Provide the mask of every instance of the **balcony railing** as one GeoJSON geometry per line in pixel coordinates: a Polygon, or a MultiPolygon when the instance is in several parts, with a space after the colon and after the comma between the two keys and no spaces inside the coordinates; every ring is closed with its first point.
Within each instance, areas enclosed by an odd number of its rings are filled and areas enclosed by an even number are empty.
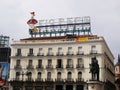
{"type": "Polygon", "coordinates": [[[72,78],[68,78],[64,80],[67,82],[74,82],[74,79],[72,78]]]}
{"type": "Polygon", "coordinates": [[[67,63],[66,68],[66,69],[70,69],[70,70],[74,69],[73,64],[72,65],[68,65],[67,63]]]}
{"type": "Polygon", "coordinates": [[[81,70],[84,69],[84,64],[78,64],[77,63],[76,68],[81,70]]]}
{"type": "Polygon", "coordinates": [[[48,65],[47,64],[46,69],[53,69],[53,65],[48,65]]]}
{"type": "Polygon", "coordinates": [[[15,65],[14,68],[16,70],[21,70],[22,68],[22,66],[20,65],[15,65]]]}
{"type": "Polygon", "coordinates": [[[22,54],[20,53],[16,53],[15,56],[22,56],[22,54]]]}
{"type": "Polygon", "coordinates": [[[84,82],[84,79],[82,78],[78,78],[77,77],[76,82],[84,82]]]}
{"type": "Polygon", "coordinates": [[[60,70],[63,69],[63,65],[56,65],[56,69],[60,70]]]}
{"type": "Polygon", "coordinates": [[[34,56],[34,53],[28,53],[28,56],[34,56]]]}
{"type": "Polygon", "coordinates": [[[67,52],[67,55],[74,55],[74,53],[72,51],[70,52],[71,51],[67,52]]]}
{"type": "Polygon", "coordinates": [[[46,78],[45,81],[48,82],[53,82],[53,79],[51,78],[46,78]]]}
{"type": "Polygon", "coordinates": [[[37,56],[44,56],[44,53],[38,53],[37,56]]]}
{"type": "Polygon", "coordinates": [[[64,82],[64,79],[60,78],[58,78],[54,80],[56,81],[54,82],[64,82]]]}
{"type": "Polygon", "coordinates": [[[43,82],[43,79],[38,77],[38,78],[35,79],[36,82],[43,82]]]}
{"type": "Polygon", "coordinates": [[[63,56],[64,55],[63,52],[57,52],[56,55],[59,56],[63,56]]]}
{"type": "Polygon", "coordinates": [[[36,68],[38,70],[43,70],[44,69],[43,65],[37,65],[36,68]]]}
{"type": "Polygon", "coordinates": [[[32,77],[31,78],[27,78],[26,81],[29,82],[33,82],[34,81],[32,77]]]}
{"type": "Polygon", "coordinates": [[[53,52],[49,52],[48,51],[47,56],[53,56],[54,55],[53,52]]]}
{"type": "Polygon", "coordinates": [[[90,54],[97,54],[97,50],[92,50],[91,49],[90,54]]]}
{"type": "Polygon", "coordinates": [[[14,82],[17,81],[23,81],[18,77],[14,78],[12,78],[9,80],[14,82]]]}
{"type": "Polygon", "coordinates": [[[29,70],[33,70],[34,68],[34,66],[32,65],[28,65],[27,68],[29,70]]]}
{"type": "Polygon", "coordinates": [[[78,50],[77,55],[84,55],[84,52],[83,51],[79,51],[78,50]]]}

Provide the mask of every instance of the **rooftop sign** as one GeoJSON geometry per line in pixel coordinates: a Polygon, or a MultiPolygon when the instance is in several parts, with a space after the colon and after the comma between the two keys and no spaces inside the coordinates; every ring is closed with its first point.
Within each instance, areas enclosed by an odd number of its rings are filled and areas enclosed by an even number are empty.
{"type": "Polygon", "coordinates": [[[84,17],[80,17],[70,18],[61,18],[55,19],[43,20],[39,20],[39,25],[51,25],[64,24],[69,24],[82,23],[90,23],[90,17],[88,16],[84,17]]]}
{"type": "Polygon", "coordinates": [[[46,20],[48,19],[40,20],[39,19],[37,26],[35,25],[37,22],[36,18],[35,20],[35,24],[34,21],[34,15],[33,13],[31,18],[27,23],[29,26],[29,32],[32,38],[33,37],[52,37],[61,36],[65,36],[71,34],[69,35],[79,36],[81,34],[87,34],[91,33],[90,18],[89,16],[81,17],[77,17],[71,18],[73,17],[68,18],[64,18],[52,19],[46,20]]]}

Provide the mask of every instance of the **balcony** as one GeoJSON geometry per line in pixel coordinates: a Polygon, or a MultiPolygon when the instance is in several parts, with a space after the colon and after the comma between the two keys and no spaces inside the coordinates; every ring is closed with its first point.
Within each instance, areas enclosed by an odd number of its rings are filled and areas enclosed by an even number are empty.
{"type": "Polygon", "coordinates": [[[56,55],[59,56],[63,56],[64,55],[63,52],[57,52],[56,55]]]}
{"type": "Polygon", "coordinates": [[[26,81],[27,82],[34,82],[33,78],[29,77],[31,78],[27,78],[26,81]]]}
{"type": "Polygon", "coordinates": [[[77,55],[84,55],[84,52],[83,51],[79,51],[78,50],[77,55]]]}
{"type": "Polygon", "coordinates": [[[14,68],[16,70],[21,70],[22,68],[22,66],[20,65],[15,65],[14,68]]]}
{"type": "Polygon", "coordinates": [[[37,65],[36,68],[38,70],[43,70],[44,69],[43,65],[37,65]]]}
{"type": "Polygon", "coordinates": [[[74,55],[72,51],[71,52],[69,51],[68,50],[67,55],[71,55],[69,56],[74,55]]]}
{"type": "Polygon", "coordinates": [[[33,65],[28,65],[26,68],[29,70],[33,70],[34,69],[33,65]]]}
{"type": "Polygon", "coordinates": [[[38,53],[37,56],[44,56],[44,53],[38,53]]]}
{"type": "Polygon", "coordinates": [[[59,70],[63,70],[63,65],[56,65],[56,69],[59,70]]]}
{"type": "Polygon", "coordinates": [[[65,79],[65,82],[71,83],[74,82],[74,79],[70,78],[66,78],[68,79],[65,79]]]}
{"type": "Polygon", "coordinates": [[[53,65],[47,65],[46,68],[48,70],[52,70],[53,69],[53,65]]]}
{"type": "Polygon", "coordinates": [[[35,79],[35,82],[43,82],[43,79],[38,77],[38,78],[35,79]]]}
{"type": "Polygon", "coordinates": [[[15,56],[22,56],[22,54],[20,53],[16,53],[15,56]]]}
{"type": "Polygon", "coordinates": [[[53,82],[53,79],[51,78],[47,78],[46,77],[45,82],[53,82]]]}
{"type": "Polygon", "coordinates": [[[77,77],[76,82],[84,82],[84,79],[82,78],[78,78],[77,77]]]}
{"type": "Polygon", "coordinates": [[[71,70],[75,69],[74,68],[72,63],[72,65],[68,65],[67,63],[66,68],[66,69],[71,70]]]}
{"type": "Polygon", "coordinates": [[[55,79],[55,82],[61,83],[59,82],[64,82],[64,79],[60,78],[56,78],[58,79],[55,79]]]}
{"type": "Polygon", "coordinates": [[[28,53],[28,56],[34,56],[34,54],[32,53],[28,53]]]}
{"type": "Polygon", "coordinates": [[[90,54],[97,54],[97,50],[92,50],[91,49],[90,54]]]}
{"type": "Polygon", "coordinates": [[[11,82],[17,82],[20,81],[18,82],[22,81],[19,77],[14,78],[10,79],[11,82]]]}
{"type": "Polygon", "coordinates": [[[53,52],[49,52],[48,51],[47,56],[53,56],[54,55],[53,52]]]}
{"type": "Polygon", "coordinates": [[[19,79],[21,78],[15,77],[17,78],[10,78],[9,84],[10,82],[11,84],[12,85],[17,85],[22,86],[23,80],[19,79]]]}
{"type": "Polygon", "coordinates": [[[77,64],[76,67],[78,70],[83,70],[84,68],[84,64],[77,64]]]}

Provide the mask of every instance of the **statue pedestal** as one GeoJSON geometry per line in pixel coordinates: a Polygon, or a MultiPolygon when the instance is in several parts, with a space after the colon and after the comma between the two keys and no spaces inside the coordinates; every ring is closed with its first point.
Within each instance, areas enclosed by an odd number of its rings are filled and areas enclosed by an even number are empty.
{"type": "Polygon", "coordinates": [[[94,80],[90,80],[87,82],[88,86],[88,90],[104,90],[104,83],[100,81],[94,80]]]}

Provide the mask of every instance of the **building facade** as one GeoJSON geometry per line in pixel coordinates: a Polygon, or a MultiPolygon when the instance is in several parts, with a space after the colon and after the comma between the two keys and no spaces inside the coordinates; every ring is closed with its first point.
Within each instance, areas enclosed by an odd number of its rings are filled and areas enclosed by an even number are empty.
{"type": "Polygon", "coordinates": [[[115,90],[115,88],[114,81],[115,83],[114,75],[115,77],[114,68],[114,57],[112,54],[103,37],[101,37],[94,35],[82,35],[74,37],[73,36],[65,35],[67,36],[46,37],[34,37],[18,40],[20,41],[13,41],[11,45],[11,49],[12,51],[11,56],[10,73],[9,84],[10,82],[9,89],[10,90],[115,90]],[[98,70],[98,74],[92,75],[90,70],[90,66],[94,60],[95,58],[99,66],[98,70]]]}
{"type": "Polygon", "coordinates": [[[9,46],[9,37],[7,36],[0,35],[0,89],[4,90],[8,89],[8,84],[7,80],[8,82],[9,70],[10,58],[10,54],[11,50],[9,46]]]}
{"type": "Polygon", "coordinates": [[[118,61],[115,65],[115,81],[117,88],[117,90],[120,90],[120,55],[118,55],[118,61]]]}

